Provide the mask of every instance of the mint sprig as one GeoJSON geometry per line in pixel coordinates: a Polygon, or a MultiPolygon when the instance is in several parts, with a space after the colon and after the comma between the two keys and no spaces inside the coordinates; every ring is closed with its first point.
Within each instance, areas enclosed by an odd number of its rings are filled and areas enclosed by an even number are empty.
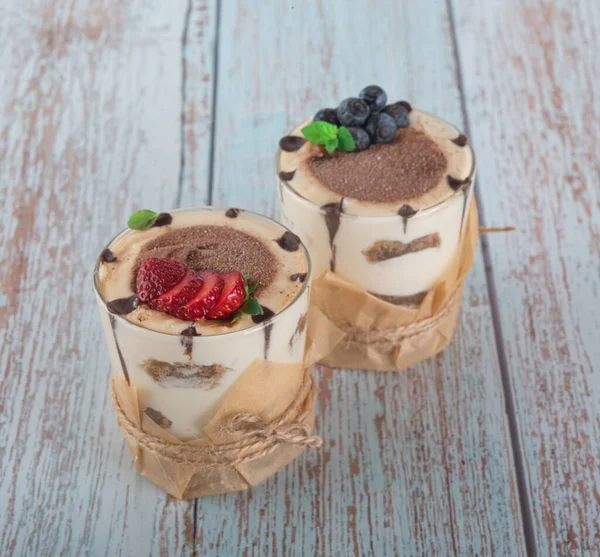
{"type": "Polygon", "coordinates": [[[244,275],[245,284],[244,286],[246,295],[243,303],[240,309],[241,312],[250,315],[261,315],[265,312],[262,307],[258,301],[254,298],[253,294],[256,289],[257,285],[257,281],[252,281],[250,275],[244,275]]]}
{"type": "Polygon", "coordinates": [[[258,301],[254,298],[247,298],[244,302],[240,309],[244,313],[250,315],[262,315],[264,312],[263,308],[260,305],[258,301]]]}
{"type": "Polygon", "coordinates": [[[348,128],[342,126],[338,129],[338,133],[339,149],[344,152],[350,152],[356,150],[356,145],[354,141],[353,137],[348,128]]]}
{"type": "Polygon", "coordinates": [[[129,217],[127,224],[128,228],[135,230],[145,230],[151,228],[154,224],[158,216],[158,213],[148,210],[138,210],[129,217]]]}
{"type": "Polygon", "coordinates": [[[344,152],[350,152],[355,150],[356,146],[353,138],[348,128],[341,126],[337,126],[328,122],[322,121],[317,121],[305,126],[301,131],[304,136],[309,142],[319,145],[324,145],[327,152],[331,154],[337,149],[344,152]]]}

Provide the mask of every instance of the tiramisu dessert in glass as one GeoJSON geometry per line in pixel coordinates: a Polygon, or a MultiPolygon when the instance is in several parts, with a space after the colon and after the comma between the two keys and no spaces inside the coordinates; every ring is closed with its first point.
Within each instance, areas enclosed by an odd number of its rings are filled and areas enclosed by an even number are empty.
{"type": "MultiPolygon", "coordinates": [[[[158,214],[143,210],[135,213],[128,223],[129,227],[110,242],[101,255],[95,269],[94,284],[109,352],[113,375],[136,389],[140,412],[180,441],[205,438],[204,428],[218,410],[224,399],[247,369],[256,361],[301,365],[305,354],[306,321],[311,273],[307,253],[297,236],[270,219],[239,209],[201,208],[158,214]]],[[[257,385],[257,392],[270,389],[270,385],[257,385]]]]}
{"type": "Polygon", "coordinates": [[[430,114],[414,109],[405,101],[389,102],[385,91],[374,84],[362,90],[358,97],[343,100],[338,107],[319,110],[312,119],[305,121],[280,140],[276,161],[276,169],[279,180],[282,222],[300,236],[310,252],[315,280],[328,270],[382,301],[398,306],[417,309],[430,291],[439,285],[459,256],[459,250],[471,203],[475,165],[474,152],[464,134],[448,123],[430,114]]]}

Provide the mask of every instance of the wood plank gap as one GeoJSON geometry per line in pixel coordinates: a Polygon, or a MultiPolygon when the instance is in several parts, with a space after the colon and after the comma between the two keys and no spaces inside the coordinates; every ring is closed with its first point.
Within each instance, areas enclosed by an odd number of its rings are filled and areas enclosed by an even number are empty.
{"type": "Polygon", "coordinates": [[[198,528],[197,523],[198,511],[199,501],[197,498],[194,500],[193,515],[193,535],[192,552],[192,556],[195,557],[199,555],[197,547],[197,534],[198,528]]]}
{"type": "Polygon", "coordinates": [[[181,40],[181,67],[182,71],[181,88],[180,136],[181,142],[180,167],[177,193],[175,203],[175,207],[180,207],[182,198],[186,158],[185,153],[186,138],[185,137],[185,128],[187,105],[187,72],[186,53],[192,9],[192,0],[188,0],[185,14],[181,40]]]}
{"type": "Polygon", "coordinates": [[[216,0],[216,23],[213,68],[213,79],[211,129],[211,135],[208,182],[208,205],[212,205],[213,201],[214,183],[215,144],[216,128],[217,100],[219,69],[219,53],[220,35],[221,13],[221,0],[216,0]]]}
{"type": "MultiPolygon", "coordinates": [[[[449,464],[448,452],[448,448],[444,442],[441,453],[442,465],[445,475],[445,489],[448,502],[450,532],[452,543],[452,548],[454,557],[460,557],[457,541],[457,533],[455,527],[455,519],[456,515],[453,497],[451,488],[452,480],[449,464]]],[[[442,373],[437,373],[435,380],[436,389],[438,396],[439,404],[438,409],[441,416],[446,416],[447,408],[446,399],[444,395],[444,382],[442,373]]],[[[442,439],[448,439],[452,433],[449,429],[447,420],[442,418],[440,421],[440,428],[442,435],[442,439]]]]}
{"type": "MultiPolygon", "coordinates": [[[[499,366],[507,416],[512,450],[513,463],[515,468],[519,504],[527,554],[529,557],[537,555],[537,551],[532,510],[527,487],[526,476],[522,450],[519,439],[517,421],[514,401],[506,355],[497,295],[497,291],[494,277],[488,239],[483,234],[480,238],[485,269],[486,281],[499,366]]],[[[463,77],[456,33],[456,25],[452,0],[446,0],[451,34],[452,45],[456,68],[456,82],[458,86],[465,133],[472,141],[472,137],[463,83],[463,77]]],[[[481,196],[476,196],[476,200],[481,226],[485,227],[487,223],[481,196]]]]}

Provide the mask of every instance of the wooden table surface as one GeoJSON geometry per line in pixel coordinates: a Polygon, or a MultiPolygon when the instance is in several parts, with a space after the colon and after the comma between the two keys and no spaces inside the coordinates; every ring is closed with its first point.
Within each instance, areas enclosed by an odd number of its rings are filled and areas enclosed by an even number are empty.
{"type": "Polygon", "coordinates": [[[596,0],[278,0],[3,0],[0,11],[0,555],[69,556],[207,555],[600,556],[600,55],[600,3],[596,0]],[[254,490],[181,503],[137,475],[115,419],[108,390],[108,359],[92,292],[91,271],[100,250],[135,210],[211,204],[243,207],[277,217],[278,205],[272,159],[278,139],[298,121],[373,82],[383,85],[393,98],[403,98],[462,127],[478,151],[477,195],[483,227],[513,225],[517,232],[483,235],[454,342],[441,355],[399,374],[317,368],[319,388],[317,431],[325,438],[322,450],[311,450],[254,490]]]}

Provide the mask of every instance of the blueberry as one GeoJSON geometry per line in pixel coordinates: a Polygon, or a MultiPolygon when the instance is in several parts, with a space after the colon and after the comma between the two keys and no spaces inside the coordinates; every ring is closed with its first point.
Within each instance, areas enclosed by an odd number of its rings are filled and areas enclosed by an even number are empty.
{"type": "Polygon", "coordinates": [[[383,112],[393,117],[397,124],[398,128],[405,128],[409,126],[409,111],[406,107],[406,103],[398,102],[393,104],[389,105],[384,108],[383,112]]]}
{"type": "Polygon", "coordinates": [[[387,101],[387,95],[385,91],[380,87],[376,85],[371,85],[364,88],[359,94],[359,98],[363,100],[368,104],[371,109],[371,112],[377,112],[381,110],[385,105],[387,101]]]}
{"type": "Polygon", "coordinates": [[[354,126],[362,126],[368,118],[370,114],[370,108],[366,102],[357,98],[347,98],[341,102],[337,110],[337,115],[339,120],[342,125],[347,127],[354,126]]]}
{"type": "Polygon", "coordinates": [[[381,112],[370,117],[365,127],[371,138],[372,143],[390,143],[395,139],[398,127],[393,117],[388,114],[381,112]]]}
{"type": "Polygon", "coordinates": [[[325,108],[318,111],[312,120],[316,122],[319,121],[323,121],[339,126],[340,124],[337,116],[336,109],[329,108],[325,108]]]}
{"type": "Polygon", "coordinates": [[[362,128],[354,127],[350,127],[349,130],[354,140],[356,147],[356,151],[361,151],[365,150],[369,148],[371,144],[371,140],[369,134],[362,128]]]}

